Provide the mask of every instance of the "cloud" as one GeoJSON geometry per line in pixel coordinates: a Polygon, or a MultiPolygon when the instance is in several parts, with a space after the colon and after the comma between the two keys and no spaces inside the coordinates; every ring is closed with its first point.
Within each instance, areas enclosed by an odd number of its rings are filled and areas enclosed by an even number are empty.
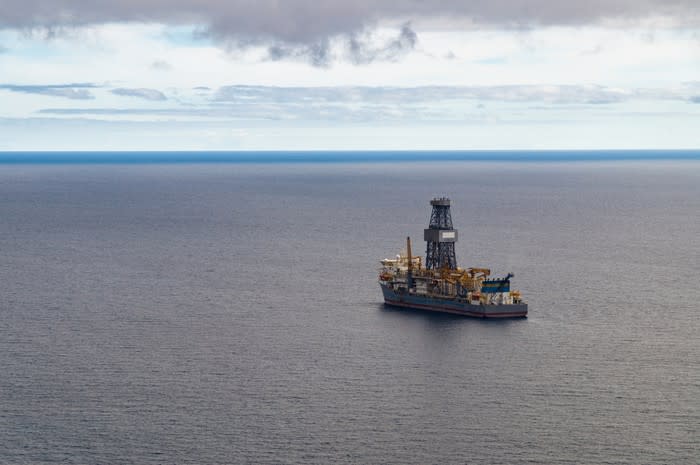
{"type": "Polygon", "coordinates": [[[693,96],[689,98],[689,100],[691,103],[700,104],[700,95],[698,96],[693,96]]]}
{"type": "Polygon", "coordinates": [[[1,54],[5,53],[9,51],[9,49],[0,44],[0,54],[1,54]]]}
{"type": "Polygon", "coordinates": [[[309,45],[339,35],[351,36],[380,22],[430,21],[434,27],[452,27],[461,22],[461,26],[532,27],[544,25],[580,25],[612,20],[631,21],[653,17],[666,17],[676,24],[700,25],[700,3],[696,0],[599,0],[577,1],[547,0],[442,0],[352,0],[131,0],[116,2],[97,2],[93,0],[2,0],[0,27],[19,28],[55,28],[114,22],[158,22],[170,24],[202,24],[207,34],[215,38],[248,41],[269,41],[309,45]]]}
{"type": "Polygon", "coordinates": [[[306,61],[317,67],[329,67],[335,59],[345,59],[357,65],[364,65],[379,61],[387,61],[394,62],[414,49],[418,40],[416,33],[407,22],[401,27],[396,36],[387,39],[378,37],[370,31],[340,37],[335,40],[337,47],[333,47],[329,39],[324,39],[308,44],[300,44],[279,42],[268,47],[268,59],[272,61],[279,61],[288,59],[306,61]]]}
{"type": "Polygon", "coordinates": [[[72,84],[44,85],[26,85],[0,84],[0,90],[4,89],[12,92],[60,97],[76,100],[87,100],[94,99],[94,95],[88,90],[99,86],[89,83],[74,83],[72,84]]]}
{"type": "Polygon", "coordinates": [[[224,105],[266,105],[291,108],[302,107],[321,109],[343,108],[386,109],[410,109],[424,115],[433,112],[435,108],[448,108],[448,112],[461,107],[466,102],[488,102],[514,104],[581,105],[608,105],[636,101],[686,101],[697,95],[697,89],[692,85],[688,84],[676,89],[654,88],[621,88],[598,85],[526,85],[379,87],[360,86],[350,87],[280,87],[258,86],[225,86],[218,89],[212,97],[212,103],[224,105]]]}
{"type": "Polygon", "coordinates": [[[152,101],[163,101],[168,99],[163,93],[159,91],[154,89],[142,88],[117,88],[111,90],[111,93],[117,95],[121,96],[134,97],[140,98],[152,101]]]}
{"type": "Polygon", "coordinates": [[[277,44],[273,45],[268,48],[268,58],[273,61],[278,61],[288,59],[300,59],[306,61],[317,67],[329,67],[333,58],[330,46],[329,41],[324,39],[308,45],[297,45],[277,44]]]}
{"type": "Polygon", "coordinates": [[[404,87],[279,87],[253,86],[225,86],[220,88],[213,97],[216,102],[248,102],[252,101],[271,103],[300,102],[316,103],[341,102],[379,104],[409,104],[443,102],[470,100],[487,100],[507,102],[543,102],[559,104],[579,103],[584,104],[597,104],[621,102],[634,98],[666,98],[675,95],[663,90],[623,89],[592,85],[505,85],[503,86],[438,86],[404,87]]]}
{"type": "Polygon", "coordinates": [[[151,68],[156,70],[163,71],[167,71],[172,69],[172,66],[167,62],[163,60],[157,60],[151,63],[151,68]]]}
{"type": "Polygon", "coordinates": [[[415,48],[418,38],[416,34],[408,22],[402,26],[398,36],[378,46],[372,38],[366,39],[353,35],[348,42],[348,51],[351,61],[356,64],[368,64],[377,61],[395,61],[404,54],[410,52],[415,48]]]}
{"type": "Polygon", "coordinates": [[[132,108],[48,108],[38,111],[42,114],[59,115],[150,115],[161,116],[165,115],[169,116],[180,115],[205,116],[209,116],[216,113],[222,116],[223,112],[212,111],[199,109],[186,109],[180,108],[158,109],[132,108]]]}
{"type": "MultiPolygon", "coordinates": [[[[680,103],[693,101],[698,94],[691,86],[678,90],[657,89],[620,89],[601,86],[522,85],[518,86],[478,86],[470,87],[430,86],[406,88],[390,87],[307,87],[225,86],[209,96],[202,96],[199,103],[168,108],[49,108],[39,111],[44,115],[67,117],[83,116],[118,117],[138,116],[143,117],[184,119],[194,121],[204,117],[225,120],[304,122],[311,121],[363,123],[378,121],[405,122],[428,121],[474,121],[492,118],[505,108],[511,109],[504,113],[506,118],[516,118],[518,114],[534,114],[563,109],[576,112],[601,106],[639,101],[676,101],[680,103]]],[[[625,107],[616,106],[613,112],[625,107]]]]}

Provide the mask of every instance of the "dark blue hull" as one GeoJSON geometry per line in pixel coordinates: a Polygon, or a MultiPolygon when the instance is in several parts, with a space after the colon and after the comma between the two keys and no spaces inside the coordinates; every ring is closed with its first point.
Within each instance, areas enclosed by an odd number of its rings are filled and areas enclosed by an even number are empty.
{"type": "Polygon", "coordinates": [[[528,307],[525,303],[494,305],[472,304],[463,299],[439,297],[408,293],[404,290],[395,290],[384,284],[380,284],[386,305],[445,313],[449,313],[480,318],[509,318],[526,317],[528,312],[528,307]]]}

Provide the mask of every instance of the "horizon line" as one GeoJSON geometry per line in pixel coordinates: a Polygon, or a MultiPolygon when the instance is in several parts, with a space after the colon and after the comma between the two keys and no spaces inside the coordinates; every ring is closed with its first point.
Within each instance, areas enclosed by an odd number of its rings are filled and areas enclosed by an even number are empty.
{"type": "Polygon", "coordinates": [[[521,149],[414,150],[294,150],[117,150],[41,151],[36,150],[16,151],[0,151],[0,164],[147,164],[170,163],[237,163],[241,164],[270,163],[344,163],[419,162],[477,161],[482,162],[559,162],[576,161],[580,162],[629,161],[663,161],[700,160],[700,149],[521,149]]]}

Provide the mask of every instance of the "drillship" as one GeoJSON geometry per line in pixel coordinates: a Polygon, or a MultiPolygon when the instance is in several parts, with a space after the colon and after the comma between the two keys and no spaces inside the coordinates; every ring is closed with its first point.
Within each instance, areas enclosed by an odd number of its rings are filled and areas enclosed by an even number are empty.
{"type": "Polygon", "coordinates": [[[519,291],[511,290],[510,281],[514,274],[510,273],[502,278],[490,278],[490,270],[486,268],[461,268],[456,265],[455,244],[458,239],[458,231],[453,229],[449,198],[434,198],[431,202],[432,210],[429,228],[424,230],[424,239],[427,244],[425,265],[420,256],[413,256],[411,252],[411,239],[407,238],[406,251],[391,259],[380,260],[382,266],[379,276],[379,281],[386,305],[484,318],[500,318],[527,317],[528,306],[522,299],[519,291]]]}

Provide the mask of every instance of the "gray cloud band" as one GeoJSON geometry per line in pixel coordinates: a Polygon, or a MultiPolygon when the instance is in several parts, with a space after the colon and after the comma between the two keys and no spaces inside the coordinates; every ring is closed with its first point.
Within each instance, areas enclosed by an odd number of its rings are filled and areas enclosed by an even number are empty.
{"type": "Polygon", "coordinates": [[[118,2],[96,2],[92,0],[0,0],[0,27],[19,28],[75,26],[108,22],[132,21],[136,22],[153,21],[167,23],[203,25],[212,37],[229,40],[254,41],[272,40],[295,44],[314,44],[333,36],[345,34],[352,35],[380,21],[394,21],[398,24],[411,21],[415,24],[429,19],[431,27],[454,27],[460,21],[464,24],[506,27],[525,27],[543,25],[589,24],[608,19],[617,20],[635,20],[652,16],[665,16],[680,24],[700,24],[700,2],[692,0],[493,0],[486,2],[481,0],[288,0],[281,2],[277,0],[122,0],[118,2]]]}

